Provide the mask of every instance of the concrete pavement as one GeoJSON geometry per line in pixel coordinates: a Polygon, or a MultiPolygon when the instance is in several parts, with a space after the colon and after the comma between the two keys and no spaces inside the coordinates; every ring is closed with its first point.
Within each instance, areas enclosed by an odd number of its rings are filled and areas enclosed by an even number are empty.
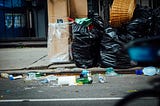
{"type": "MultiPolygon", "coordinates": [[[[24,48],[1,48],[0,51],[0,72],[2,72],[6,71],[9,73],[23,73],[34,70],[39,71],[51,73],[58,72],[64,73],[69,72],[73,73],[80,72],[81,72],[82,69],[81,68],[77,68],[73,62],[63,63],[54,63],[50,62],[48,56],[47,47],[43,47],[39,48],[35,47],[26,47],[24,48]],[[60,68],[70,68],[70,70],[65,70],[60,68]],[[58,70],[53,70],[56,69],[59,68],[58,70]]],[[[121,72],[129,73],[133,73],[135,69],[140,68],[142,67],[134,67],[136,68],[126,69],[116,69],[116,71],[121,72]]],[[[96,68],[87,69],[94,72],[96,71],[101,72],[105,72],[105,68],[104,68],[94,67],[96,68]]]]}
{"type": "MultiPolygon", "coordinates": [[[[38,47],[30,48],[27,47],[23,48],[0,48],[0,72],[15,73],[25,73],[29,71],[37,71],[49,73],[54,72],[56,71],[52,69],[59,68],[64,68],[68,67],[71,68],[75,68],[75,64],[69,62],[67,63],[54,63],[54,64],[50,61],[49,61],[47,48],[46,47],[36,48],[38,47]]],[[[61,70],[56,70],[59,71],[63,71],[61,70]]],[[[65,71],[67,70],[62,70],[65,71]]]]}
{"type": "Polygon", "coordinates": [[[47,57],[47,48],[2,48],[4,49],[0,49],[0,70],[19,70],[29,68],[34,66],[34,64],[36,68],[36,64],[38,67],[47,66],[49,63],[47,57]],[[36,63],[40,61],[41,59],[42,61],[40,65],[40,63],[37,65],[36,63]]]}

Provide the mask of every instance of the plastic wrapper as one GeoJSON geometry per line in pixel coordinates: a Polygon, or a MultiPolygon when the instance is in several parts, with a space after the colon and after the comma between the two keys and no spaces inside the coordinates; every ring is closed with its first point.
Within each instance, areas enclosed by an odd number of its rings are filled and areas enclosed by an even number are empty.
{"type": "Polygon", "coordinates": [[[48,49],[48,55],[50,62],[56,63],[59,62],[67,62],[71,61],[69,59],[69,26],[68,28],[69,23],[51,23],[49,24],[48,35],[48,43],[47,41],[48,45],[47,43],[48,49]]]}

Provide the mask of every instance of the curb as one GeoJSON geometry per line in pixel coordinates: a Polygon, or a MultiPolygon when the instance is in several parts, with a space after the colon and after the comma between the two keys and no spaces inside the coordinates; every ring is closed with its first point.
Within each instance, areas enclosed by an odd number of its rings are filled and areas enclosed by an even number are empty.
{"type": "MultiPolygon", "coordinates": [[[[16,70],[16,69],[8,71],[6,70],[0,71],[0,73],[5,73],[17,75],[20,74],[25,74],[29,72],[39,72],[47,74],[53,74],[66,75],[73,74],[71,75],[76,74],[82,73],[80,72],[84,69],[80,68],[75,68],[77,67],[73,68],[65,68],[67,67],[63,68],[59,68],[49,69],[44,69],[44,67],[35,67],[37,68],[33,68],[27,69],[28,68],[22,69],[20,69],[16,70]]],[[[121,69],[114,69],[116,73],[121,74],[135,74],[135,70],[140,69],[142,69],[142,67],[133,67],[135,68],[121,69]]],[[[102,74],[106,72],[106,68],[102,68],[97,67],[93,68],[89,68],[86,70],[92,71],[90,72],[94,74],[97,73],[102,73],[102,74]]]]}

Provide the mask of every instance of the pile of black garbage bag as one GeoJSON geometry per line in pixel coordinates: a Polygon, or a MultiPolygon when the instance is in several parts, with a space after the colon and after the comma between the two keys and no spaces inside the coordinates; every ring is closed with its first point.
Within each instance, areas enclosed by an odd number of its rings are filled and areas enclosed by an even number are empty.
{"type": "Polygon", "coordinates": [[[72,37],[73,42],[72,43],[72,53],[73,59],[77,67],[84,68],[89,68],[98,66],[102,67],[125,68],[129,68],[134,66],[131,62],[127,52],[124,48],[125,45],[129,42],[136,39],[141,38],[149,38],[155,36],[160,36],[160,8],[152,9],[148,7],[144,7],[137,5],[136,10],[135,8],[134,14],[132,20],[127,23],[123,24],[122,26],[118,28],[114,28],[110,26],[105,27],[103,19],[100,16],[94,15],[91,18],[91,24],[92,28],[87,28],[90,27],[82,24],[80,24],[74,23],[72,27],[73,36],[72,37]]]}

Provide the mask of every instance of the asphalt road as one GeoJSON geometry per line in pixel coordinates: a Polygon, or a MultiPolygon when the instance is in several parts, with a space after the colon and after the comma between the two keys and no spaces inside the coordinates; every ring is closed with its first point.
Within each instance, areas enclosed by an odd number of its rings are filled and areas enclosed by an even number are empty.
{"type": "MultiPolygon", "coordinates": [[[[43,99],[38,99],[24,100],[20,101],[22,100],[8,101],[10,100],[6,101],[0,102],[0,106],[114,106],[118,100],[116,100],[116,98],[111,100],[111,98],[81,98],[81,99],[76,98],[74,99],[45,99],[41,100],[43,99]]],[[[154,99],[150,98],[151,99],[142,99],[134,101],[126,105],[127,106],[158,106],[158,101],[154,99]]]]}
{"type": "MultiPolygon", "coordinates": [[[[106,77],[106,82],[102,84],[98,83],[97,76],[94,76],[94,80],[93,84],[88,84],[80,86],[54,86],[53,83],[49,83],[43,84],[41,82],[37,81],[24,81],[23,79],[17,80],[0,79],[0,106],[52,106],[92,106],[114,106],[115,103],[126,95],[144,88],[151,88],[152,86],[147,83],[150,80],[158,76],[149,76],[139,75],[141,76],[133,75],[120,75],[118,76],[110,77],[106,77]]],[[[133,103],[135,104],[129,105],[130,106],[143,106],[141,105],[148,106],[156,106],[157,101],[155,99],[149,98],[143,98],[133,103]]]]}

